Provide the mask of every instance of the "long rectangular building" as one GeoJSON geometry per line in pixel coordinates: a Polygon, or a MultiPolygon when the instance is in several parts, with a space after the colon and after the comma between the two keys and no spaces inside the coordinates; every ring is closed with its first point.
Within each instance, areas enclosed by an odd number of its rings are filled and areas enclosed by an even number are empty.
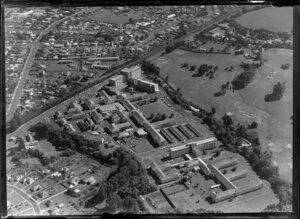
{"type": "Polygon", "coordinates": [[[194,137],[194,135],[190,134],[192,133],[188,131],[190,130],[185,129],[182,125],[178,125],[177,127],[186,137],[190,139],[194,137]]]}
{"type": "Polygon", "coordinates": [[[145,130],[149,133],[152,138],[159,146],[164,145],[165,145],[166,141],[154,127],[147,121],[144,125],[145,130]]]}
{"type": "Polygon", "coordinates": [[[182,155],[186,154],[190,152],[190,146],[188,145],[181,145],[176,147],[170,148],[170,158],[173,159],[177,157],[184,156],[182,155]]]}
{"type": "Polygon", "coordinates": [[[160,132],[165,138],[169,143],[173,143],[177,142],[176,139],[163,128],[163,129],[160,130],[160,132]]]}
{"type": "Polygon", "coordinates": [[[173,127],[169,127],[168,130],[170,133],[172,135],[176,137],[177,140],[178,138],[178,141],[183,141],[184,139],[182,136],[177,133],[173,127]]]}
{"type": "Polygon", "coordinates": [[[201,137],[202,136],[200,132],[194,127],[189,123],[188,123],[184,125],[198,137],[201,137]]]}
{"type": "Polygon", "coordinates": [[[210,137],[212,138],[208,138],[203,140],[195,141],[195,144],[202,150],[206,150],[211,149],[216,147],[217,139],[214,137],[210,137]]]}

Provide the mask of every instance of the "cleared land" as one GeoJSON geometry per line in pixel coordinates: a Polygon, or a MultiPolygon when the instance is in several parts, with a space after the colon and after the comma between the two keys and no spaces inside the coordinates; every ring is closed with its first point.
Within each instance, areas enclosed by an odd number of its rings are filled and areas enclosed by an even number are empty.
{"type": "Polygon", "coordinates": [[[89,17],[91,19],[100,22],[106,22],[120,24],[124,24],[128,22],[129,21],[129,17],[123,14],[119,15],[117,15],[114,13],[108,10],[104,10],[104,9],[99,12],[89,17]]]}
{"type": "MultiPolygon", "coordinates": [[[[243,123],[247,125],[253,121],[258,122],[259,126],[258,131],[263,147],[266,149],[270,147],[273,152],[278,153],[287,145],[292,143],[292,128],[290,116],[292,116],[292,102],[293,96],[292,89],[292,59],[292,51],[284,49],[271,49],[264,52],[264,57],[268,60],[263,67],[258,70],[252,83],[242,90],[233,92],[229,90],[223,97],[214,97],[214,93],[220,90],[220,86],[228,81],[231,82],[235,75],[239,74],[243,70],[238,66],[242,61],[247,62],[242,56],[237,56],[218,54],[201,54],[177,50],[158,59],[154,62],[160,67],[162,76],[169,76],[169,82],[176,87],[180,87],[185,98],[197,103],[203,108],[210,111],[212,107],[216,107],[216,113],[221,116],[228,112],[232,113],[232,117],[236,122],[243,123]],[[199,66],[200,64],[217,65],[218,69],[215,73],[215,79],[204,79],[200,77],[191,77],[194,72],[181,67],[181,63],[186,63],[199,66]],[[264,95],[272,92],[273,85],[278,82],[286,82],[286,90],[281,100],[274,102],[264,102],[264,95]],[[281,70],[280,65],[288,62],[291,66],[288,70],[281,70]],[[232,72],[224,71],[224,67],[233,66],[234,68],[232,72]]],[[[289,172],[286,172],[288,163],[291,159],[290,153],[285,156],[285,162],[278,162],[280,173],[283,177],[289,176],[291,180],[291,167],[289,172]]]]}
{"type": "Polygon", "coordinates": [[[262,28],[277,32],[288,32],[292,30],[293,18],[293,8],[291,7],[269,7],[263,9],[247,13],[240,17],[236,19],[237,22],[244,26],[249,28],[258,29],[262,28]]]}

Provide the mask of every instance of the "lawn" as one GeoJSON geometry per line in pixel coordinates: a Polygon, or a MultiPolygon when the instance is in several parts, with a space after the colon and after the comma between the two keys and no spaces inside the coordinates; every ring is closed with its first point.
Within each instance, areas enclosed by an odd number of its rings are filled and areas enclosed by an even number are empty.
{"type": "MultiPolygon", "coordinates": [[[[253,121],[255,121],[259,124],[258,131],[261,143],[263,149],[267,149],[272,145],[271,151],[275,152],[279,152],[287,145],[292,143],[292,128],[290,116],[292,116],[292,100],[293,96],[292,89],[292,65],[292,51],[284,49],[270,49],[265,51],[263,55],[267,60],[262,68],[258,69],[254,80],[243,90],[233,92],[229,90],[223,97],[214,97],[214,93],[220,90],[220,86],[228,81],[231,82],[234,77],[242,71],[238,65],[243,61],[247,61],[241,56],[235,56],[219,54],[200,54],[177,50],[155,60],[155,63],[160,67],[162,76],[169,76],[170,83],[176,87],[180,87],[184,97],[198,104],[203,108],[210,111],[212,107],[215,107],[217,115],[222,116],[226,113],[232,113],[232,117],[235,122],[241,123],[247,125],[253,121]],[[204,79],[197,77],[196,78],[191,76],[194,72],[185,68],[181,68],[181,64],[186,62],[198,66],[201,64],[218,65],[218,69],[214,79],[204,79]],[[273,85],[278,82],[286,82],[286,90],[281,101],[264,103],[264,95],[272,92],[273,85]],[[287,70],[283,70],[279,67],[285,63],[290,63],[291,67],[287,70]],[[234,68],[232,72],[224,71],[224,67],[233,66],[234,68]]],[[[281,175],[287,175],[291,176],[291,170],[288,175],[281,171],[280,166],[287,166],[286,162],[290,162],[291,158],[288,154],[285,163],[278,163],[281,175]]]]}
{"type": "Polygon", "coordinates": [[[13,206],[17,205],[24,201],[24,199],[19,195],[15,192],[8,194],[7,200],[10,201],[13,206]]]}
{"type": "Polygon", "coordinates": [[[210,50],[212,47],[214,52],[219,51],[220,51],[220,52],[224,50],[222,49],[225,49],[227,45],[228,44],[223,43],[219,43],[208,41],[210,42],[207,42],[200,47],[202,48],[206,48],[204,49],[210,50]]]}
{"type": "MultiPolygon", "coordinates": [[[[63,71],[69,71],[78,69],[76,68],[69,68],[68,65],[70,64],[58,64],[58,61],[56,60],[50,60],[46,61],[35,61],[39,64],[45,65],[46,67],[46,72],[49,71],[47,72],[63,71]]],[[[77,61],[74,60],[73,63],[77,65],[77,61]]]]}
{"type": "Polygon", "coordinates": [[[41,164],[38,158],[25,158],[27,159],[22,159],[20,160],[24,163],[28,163],[30,165],[41,165],[41,164]]]}
{"type": "Polygon", "coordinates": [[[149,117],[153,112],[154,116],[159,113],[162,114],[166,114],[167,118],[168,117],[173,113],[174,115],[173,119],[174,118],[178,115],[173,109],[168,106],[160,99],[155,102],[144,105],[141,107],[140,107],[142,111],[145,115],[147,117],[149,117]]]}
{"type": "Polygon", "coordinates": [[[39,141],[38,145],[35,146],[34,149],[37,149],[43,153],[47,156],[49,157],[52,156],[57,156],[59,153],[51,143],[45,140],[40,140],[42,141],[39,141]]]}
{"type": "Polygon", "coordinates": [[[267,8],[266,8],[251,12],[247,13],[240,17],[236,19],[237,22],[244,26],[249,28],[258,29],[262,28],[277,32],[279,31],[282,32],[288,32],[292,30],[293,20],[293,8],[291,7],[269,7],[267,8]]]}

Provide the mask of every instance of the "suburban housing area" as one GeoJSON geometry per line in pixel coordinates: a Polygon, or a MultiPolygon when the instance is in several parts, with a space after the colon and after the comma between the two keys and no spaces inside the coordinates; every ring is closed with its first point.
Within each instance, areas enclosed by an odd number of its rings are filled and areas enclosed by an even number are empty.
{"type": "MultiPolygon", "coordinates": [[[[244,15],[269,8],[265,6],[229,6],[225,5],[203,6],[192,6],[107,7],[39,8],[5,8],[6,39],[6,81],[7,133],[6,146],[7,168],[7,213],[12,216],[51,215],[92,215],[106,213],[162,214],[171,213],[219,213],[292,211],[292,183],[283,179],[278,159],[261,139],[260,132],[265,126],[264,121],[250,116],[245,119],[226,104],[227,99],[236,100],[235,94],[258,82],[256,78],[261,69],[268,69],[269,75],[276,76],[271,70],[273,63],[272,58],[265,59],[265,50],[276,48],[289,50],[292,46],[291,32],[256,31],[238,24],[236,19],[244,15]],[[198,82],[185,89],[184,84],[190,79],[198,82]],[[222,57],[222,62],[211,62],[207,60],[214,57],[222,57]],[[193,95],[200,96],[203,103],[196,102],[193,95]],[[220,103],[229,108],[219,109],[220,103]]],[[[285,76],[284,81],[268,82],[273,88],[268,95],[265,105],[282,101],[289,101],[287,97],[289,78],[285,76]]],[[[284,59],[277,71],[289,72],[291,59],[284,59]]],[[[233,106],[238,106],[249,114],[244,105],[239,102],[233,106]]]]}

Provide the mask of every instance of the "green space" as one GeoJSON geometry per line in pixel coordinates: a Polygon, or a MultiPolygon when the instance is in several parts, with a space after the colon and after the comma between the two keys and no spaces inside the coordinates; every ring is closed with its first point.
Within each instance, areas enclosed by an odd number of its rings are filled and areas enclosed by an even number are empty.
{"type": "Polygon", "coordinates": [[[159,113],[163,115],[164,114],[168,117],[170,117],[172,113],[174,116],[171,118],[175,118],[175,114],[177,115],[176,111],[175,111],[164,103],[161,99],[160,99],[155,102],[144,105],[141,107],[140,107],[143,113],[145,114],[146,118],[150,117],[152,113],[153,115],[154,113],[154,117],[159,113]]]}
{"type": "Polygon", "coordinates": [[[51,156],[55,156],[59,155],[59,152],[57,152],[54,146],[49,142],[45,140],[41,140],[43,141],[39,141],[38,145],[34,146],[33,150],[34,149],[37,149],[47,156],[49,157],[51,156]]]}
{"type": "Polygon", "coordinates": [[[256,29],[265,29],[276,32],[289,32],[292,30],[293,18],[293,8],[291,7],[269,7],[255,11],[249,12],[236,19],[237,22],[246,27],[256,29]]]}
{"type": "MultiPolygon", "coordinates": [[[[292,128],[290,116],[292,116],[292,55],[292,51],[284,49],[269,49],[263,52],[263,57],[267,60],[262,67],[258,69],[252,81],[245,88],[235,92],[227,91],[225,95],[220,97],[215,97],[214,93],[218,92],[223,84],[230,82],[243,71],[239,65],[246,60],[241,56],[235,56],[219,54],[198,54],[180,50],[176,50],[154,61],[160,68],[160,73],[163,77],[168,76],[170,84],[174,87],[179,87],[185,99],[190,100],[197,104],[202,108],[210,112],[214,106],[217,115],[222,116],[228,112],[234,121],[244,124],[248,124],[254,121],[258,122],[258,131],[261,143],[263,149],[267,149],[272,145],[271,151],[279,151],[292,142],[292,128]],[[194,72],[180,66],[184,63],[200,66],[200,64],[217,65],[218,69],[215,73],[214,79],[210,79],[199,77],[191,77],[194,72]],[[273,87],[278,82],[285,83],[286,89],[281,100],[267,103],[264,100],[265,95],[271,92],[273,87]],[[281,69],[281,64],[289,63],[291,67],[286,70],[281,69]],[[233,66],[233,71],[224,71],[225,67],[233,66]]],[[[284,177],[289,176],[291,181],[291,169],[289,172],[281,171],[281,165],[286,167],[291,157],[287,154],[285,163],[278,162],[280,175],[284,177]]]]}
{"type": "Polygon", "coordinates": [[[117,15],[114,13],[112,11],[104,9],[89,17],[91,19],[100,22],[106,22],[118,24],[124,24],[128,22],[129,21],[129,17],[124,14],[118,15],[117,15]]]}

